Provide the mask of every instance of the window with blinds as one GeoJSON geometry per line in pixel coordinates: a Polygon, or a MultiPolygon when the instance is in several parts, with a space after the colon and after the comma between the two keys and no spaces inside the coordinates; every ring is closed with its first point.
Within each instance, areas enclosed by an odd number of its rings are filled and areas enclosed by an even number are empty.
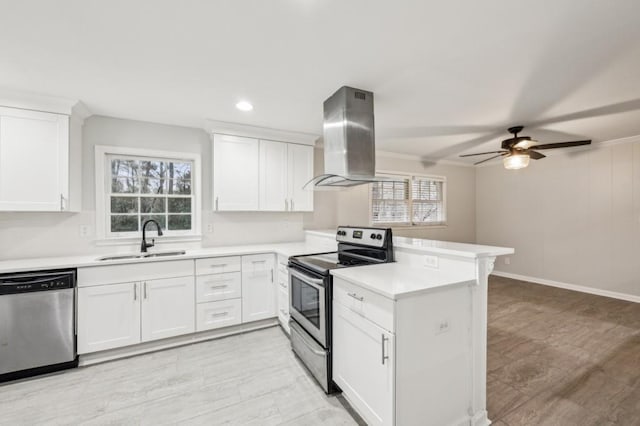
{"type": "Polygon", "coordinates": [[[416,176],[390,176],[398,179],[393,181],[371,183],[371,223],[376,224],[384,224],[405,226],[418,225],[441,225],[446,223],[445,196],[444,198],[445,184],[444,178],[440,178],[416,176]]]}

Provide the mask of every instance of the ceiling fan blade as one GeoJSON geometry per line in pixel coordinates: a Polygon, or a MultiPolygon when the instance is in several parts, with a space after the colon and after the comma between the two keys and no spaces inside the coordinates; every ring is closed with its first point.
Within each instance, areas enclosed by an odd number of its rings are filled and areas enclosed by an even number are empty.
{"type": "Polygon", "coordinates": [[[591,140],[584,140],[580,141],[574,141],[568,142],[552,143],[546,144],[534,145],[530,147],[537,150],[544,149],[549,149],[562,148],[579,146],[591,144],[591,140]]]}
{"type": "Polygon", "coordinates": [[[481,164],[483,163],[499,157],[501,157],[507,154],[507,152],[503,152],[503,153],[488,158],[475,163],[473,164],[476,165],[481,164]]]}
{"type": "Polygon", "coordinates": [[[538,152],[531,150],[529,150],[527,151],[530,158],[536,160],[541,159],[546,157],[545,155],[538,152]]]}
{"type": "Polygon", "coordinates": [[[458,157],[467,157],[481,155],[491,154],[495,154],[500,153],[500,154],[508,152],[509,151],[500,150],[502,151],[497,151],[478,153],[461,155],[458,157]]]}

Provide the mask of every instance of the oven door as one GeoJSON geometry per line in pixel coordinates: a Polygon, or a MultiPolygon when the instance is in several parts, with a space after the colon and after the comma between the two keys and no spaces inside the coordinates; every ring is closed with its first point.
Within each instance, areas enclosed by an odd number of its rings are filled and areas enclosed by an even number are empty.
{"type": "Polygon", "coordinates": [[[326,349],[327,344],[326,337],[326,309],[325,302],[326,285],[325,280],[312,276],[290,267],[289,271],[290,281],[290,315],[313,337],[326,349]]]}

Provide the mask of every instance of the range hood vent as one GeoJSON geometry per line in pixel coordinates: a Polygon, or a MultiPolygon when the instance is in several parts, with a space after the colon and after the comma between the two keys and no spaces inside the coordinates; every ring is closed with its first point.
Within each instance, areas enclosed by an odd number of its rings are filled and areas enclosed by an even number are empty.
{"type": "Polygon", "coordinates": [[[305,188],[312,185],[319,189],[323,187],[347,187],[392,179],[384,178],[375,176],[375,144],[374,121],[374,96],[371,92],[343,86],[324,102],[324,120],[323,129],[325,174],[317,176],[306,184],[305,188]]]}

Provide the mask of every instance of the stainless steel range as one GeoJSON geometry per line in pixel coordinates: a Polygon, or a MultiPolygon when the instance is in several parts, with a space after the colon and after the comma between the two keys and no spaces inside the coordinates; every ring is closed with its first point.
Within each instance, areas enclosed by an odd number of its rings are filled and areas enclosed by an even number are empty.
{"type": "Polygon", "coordinates": [[[338,252],[324,253],[289,257],[290,323],[292,348],[327,393],[338,390],[332,380],[332,333],[331,329],[332,307],[332,284],[331,269],[360,266],[394,261],[392,237],[391,228],[374,228],[342,226],[337,229],[338,252]]]}

